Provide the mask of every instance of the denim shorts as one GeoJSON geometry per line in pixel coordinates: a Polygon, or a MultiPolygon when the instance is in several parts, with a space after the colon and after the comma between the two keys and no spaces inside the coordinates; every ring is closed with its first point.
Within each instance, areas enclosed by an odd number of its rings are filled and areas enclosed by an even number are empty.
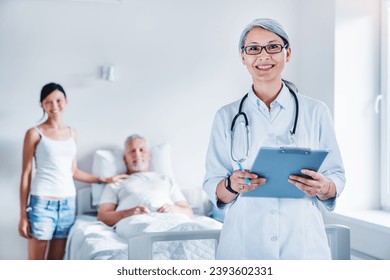
{"type": "Polygon", "coordinates": [[[31,236],[39,240],[50,240],[56,238],[67,238],[71,227],[75,221],[76,209],[75,197],[67,198],[68,199],[54,200],[46,199],[32,195],[31,194],[28,208],[26,210],[28,213],[28,218],[30,226],[30,232],[31,236]]]}

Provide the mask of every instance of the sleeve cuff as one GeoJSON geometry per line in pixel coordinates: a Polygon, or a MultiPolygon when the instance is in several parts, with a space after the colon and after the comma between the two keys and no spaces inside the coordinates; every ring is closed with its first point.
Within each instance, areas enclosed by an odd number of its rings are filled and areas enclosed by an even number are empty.
{"type": "Polygon", "coordinates": [[[324,206],[326,210],[331,211],[333,211],[335,209],[336,203],[336,197],[331,198],[326,200],[321,200],[317,198],[318,201],[324,206]]]}

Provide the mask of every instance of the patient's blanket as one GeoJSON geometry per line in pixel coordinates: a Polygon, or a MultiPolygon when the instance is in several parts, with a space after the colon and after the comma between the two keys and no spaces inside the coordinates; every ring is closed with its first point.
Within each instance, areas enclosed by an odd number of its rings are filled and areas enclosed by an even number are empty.
{"type": "Polygon", "coordinates": [[[114,229],[99,221],[97,221],[96,216],[81,215],[77,217],[75,222],[71,229],[67,239],[66,248],[64,259],[73,260],[96,260],[119,259],[127,259],[127,250],[128,246],[126,240],[119,237],[116,233],[114,229]]]}
{"type": "MultiPolygon", "coordinates": [[[[210,229],[219,229],[223,226],[220,222],[205,216],[196,216],[192,219],[182,214],[172,213],[149,213],[151,214],[136,215],[125,218],[116,224],[115,227],[110,227],[96,220],[96,217],[82,216],[77,218],[76,222],[72,228],[68,238],[65,259],[128,259],[128,245],[127,241],[130,237],[147,232],[186,231],[195,231],[210,229]]],[[[214,240],[189,240],[185,241],[167,241],[155,242],[153,245],[153,259],[169,259],[173,260],[178,259],[214,259],[215,255],[216,244],[214,240]]]]}
{"type": "MultiPolygon", "coordinates": [[[[154,212],[146,215],[136,215],[125,218],[118,222],[115,227],[116,231],[121,238],[128,239],[134,236],[147,232],[187,231],[191,231],[195,233],[197,231],[211,229],[221,229],[221,223],[204,216],[199,216],[195,218],[191,218],[186,215],[177,213],[158,213],[154,212]]],[[[155,242],[153,245],[153,259],[163,260],[168,259],[172,260],[183,259],[214,259],[215,255],[216,245],[215,240],[188,240],[186,241],[167,241],[155,242]]]]}

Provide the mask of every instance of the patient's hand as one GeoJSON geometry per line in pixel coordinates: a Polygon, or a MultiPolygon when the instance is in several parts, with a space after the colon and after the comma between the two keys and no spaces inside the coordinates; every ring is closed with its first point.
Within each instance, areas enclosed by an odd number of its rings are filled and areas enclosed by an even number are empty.
{"type": "Polygon", "coordinates": [[[188,215],[190,218],[193,215],[191,207],[189,206],[187,202],[183,201],[179,202],[178,202],[173,205],[171,204],[165,204],[159,208],[158,207],[157,212],[162,213],[182,213],[188,215]]]}
{"type": "Polygon", "coordinates": [[[135,207],[121,210],[120,211],[116,211],[117,205],[114,203],[103,203],[99,205],[98,214],[98,220],[101,221],[110,226],[114,225],[122,219],[133,215],[145,214],[150,213],[150,210],[146,207],[142,205],[139,205],[135,207]]]}
{"type": "Polygon", "coordinates": [[[135,207],[128,210],[129,212],[130,217],[132,215],[147,214],[151,212],[147,207],[141,205],[136,207],[135,207]]]}
{"type": "Polygon", "coordinates": [[[176,211],[180,209],[175,209],[179,207],[175,206],[177,205],[165,204],[164,205],[157,209],[157,212],[161,213],[178,212],[180,211],[176,211]]]}

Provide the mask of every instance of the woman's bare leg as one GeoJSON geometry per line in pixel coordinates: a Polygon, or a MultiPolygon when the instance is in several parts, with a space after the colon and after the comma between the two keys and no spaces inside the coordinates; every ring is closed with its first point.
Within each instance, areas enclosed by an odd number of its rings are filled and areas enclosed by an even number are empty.
{"type": "Polygon", "coordinates": [[[66,243],[66,238],[58,238],[60,239],[55,239],[51,240],[49,246],[49,250],[47,259],[50,260],[62,260],[64,256],[66,243]]]}
{"type": "Polygon", "coordinates": [[[46,253],[49,242],[50,241],[44,240],[39,240],[35,238],[32,238],[28,239],[28,259],[31,260],[45,260],[46,258],[46,253]]]}

